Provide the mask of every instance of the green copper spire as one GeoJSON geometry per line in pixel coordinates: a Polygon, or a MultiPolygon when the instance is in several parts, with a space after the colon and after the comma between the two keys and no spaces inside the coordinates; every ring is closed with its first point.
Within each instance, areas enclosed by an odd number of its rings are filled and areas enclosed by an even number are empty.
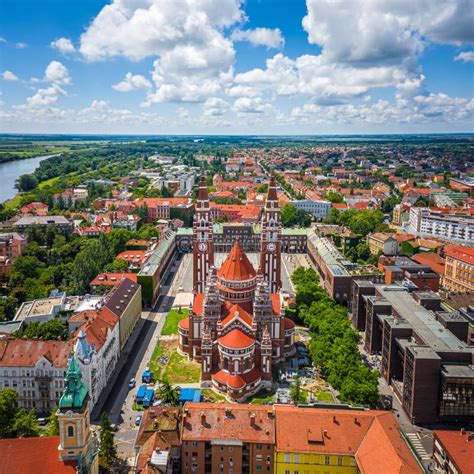
{"type": "Polygon", "coordinates": [[[82,376],[81,371],[73,354],[70,359],[66,375],[66,388],[59,402],[59,408],[62,409],[78,409],[82,408],[84,401],[88,394],[88,389],[82,380],[82,376]]]}

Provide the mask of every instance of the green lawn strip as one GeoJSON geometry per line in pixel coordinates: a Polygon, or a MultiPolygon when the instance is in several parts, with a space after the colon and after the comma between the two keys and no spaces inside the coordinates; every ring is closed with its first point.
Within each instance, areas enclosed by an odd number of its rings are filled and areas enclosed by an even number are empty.
{"type": "Polygon", "coordinates": [[[178,325],[181,320],[188,316],[188,308],[183,309],[173,308],[168,314],[164,325],[161,334],[164,335],[171,335],[178,334],[178,325]]]}
{"type": "Polygon", "coordinates": [[[207,402],[213,403],[217,402],[226,401],[226,399],[223,395],[219,394],[213,390],[211,389],[202,389],[202,392],[203,400],[207,402]]]}
{"type": "Polygon", "coordinates": [[[261,404],[266,403],[272,401],[274,401],[275,394],[273,391],[269,392],[265,390],[260,390],[260,391],[255,394],[255,395],[251,397],[250,404],[261,404]]]}
{"type": "Polygon", "coordinates": [[[150,368],[151,373],[152,371],[156,380],[158,380],[160,377],[163,366],[158,362],[159,357],[163,356],[166,352],[165,349],[160,346],[160,342],[158,341],[151,357],[149,369],[150,368]]]}
{"type": "Polygon", "coordinates": [[[145,409],[143,405],[144,404],[139,404],[135,402],[134,402],[132,406],[132,410],[137,411],[144,411],[145,409]]]}
{"type": "Polygon", "coordinates": [[[334,402],[333,396],[332,396],[331,392],[325,391],[327,392],[318,392],[314,393],[314,397],[318,400],[317,401],[325,403],[329,403],[333,404],[334,402]]]}
{"type": "Polygon", "coordinates": [[[197,363],[188,361],[186,357],[175,351],[170,354],[168,363],[165,367],[162,377],[170,383],[172,384],[187,383],[196,383],[200,381],[201,365],[197,363]]]}

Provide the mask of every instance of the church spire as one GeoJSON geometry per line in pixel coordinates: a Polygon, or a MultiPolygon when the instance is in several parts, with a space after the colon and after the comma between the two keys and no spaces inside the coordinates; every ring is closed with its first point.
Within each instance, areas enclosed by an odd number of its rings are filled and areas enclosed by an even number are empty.
{"type": "Polygon", "coordinates": [[[61,409],[65,408],[74,409],[82,409],[84,402],[88,396],[88,388],[82,380],[82,374],[75,357],[72,355],[70,358],[69,364],[66,375],[66,388],[59,402],[59,408],[61,409]]]}

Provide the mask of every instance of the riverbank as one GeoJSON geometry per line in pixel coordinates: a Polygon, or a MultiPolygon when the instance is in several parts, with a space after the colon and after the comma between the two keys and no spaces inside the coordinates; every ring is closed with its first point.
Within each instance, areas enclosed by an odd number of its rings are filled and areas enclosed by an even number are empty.
{"type": "Polygon", "coordinates": [[[48,155],[43,155],[32,158],[27,158],[20,160],[11,161],[4,163],[0,163],[0,174],[2,186],[0,188],[0,202],[5,204],[9,208],[16,206],[18,203],[20,198],[14,184],[21,175],[32,173],[38,166],[44,160],[57,155],[58,154],[50,154],[48,155]]]}

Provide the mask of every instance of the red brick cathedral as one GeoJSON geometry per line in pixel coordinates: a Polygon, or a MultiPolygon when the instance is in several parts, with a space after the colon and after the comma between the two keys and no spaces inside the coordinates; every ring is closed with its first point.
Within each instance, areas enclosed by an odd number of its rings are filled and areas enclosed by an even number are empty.
{"type": "Polygon", "coordinates": [[[214,265],[213,226],[210,213],[209,201],[205,176],[201,175],[193,227],[193,280],[194,296],[188,317],[181,321],[179,327],[179,350],[194,360],[202,363],[202,385],[209,384],[232,400],[241,401],[262,388],[271,388],[272,364],[282,361],[294,352],[294,323],[285,317],[280,293],[281,285],[281,234],[280,213],[274,176],[271,177],[262,222],[260,260],[259,268],[256,270],[237,241],[218,270],[214,265]]]}

